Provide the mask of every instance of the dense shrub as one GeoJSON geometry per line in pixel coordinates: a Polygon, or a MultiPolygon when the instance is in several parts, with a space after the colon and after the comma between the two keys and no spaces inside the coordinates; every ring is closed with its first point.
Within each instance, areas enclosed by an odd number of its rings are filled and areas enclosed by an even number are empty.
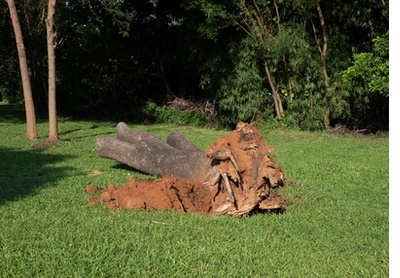
{"type": "Polygon", "coordinates": [[[154,121],[158,123],[168,123],[180,125],[193,125],[201,127],[209,126],[211,123],[209,118],[205,115],[198,111],[194,110],[180,110],[172,108],[165,106],[159,106],[153,102],[148,102],[146,105],[146,109],[151,113],[154,118],[154,121]]]}

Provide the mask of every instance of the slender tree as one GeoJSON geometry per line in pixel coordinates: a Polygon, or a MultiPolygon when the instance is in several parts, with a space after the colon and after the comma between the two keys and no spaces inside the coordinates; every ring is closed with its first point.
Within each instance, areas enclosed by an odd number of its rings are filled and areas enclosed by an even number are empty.
{"type": "Polygon", "coordinates": [[[263,54],[262,61],[264,69],[268,82],[270,86],[275,107],[276,116],[279,118],[284,117],[284,111],[281,96],[278,90],[274,74],[271,70],[271,67],[268,61],[268,48],[266,42],[271,34],[272,32],[269,28],[268,17],[267,19],[263,13],[266,11],[255,1],[252,1],[252,3],[247,3],[246,0],[238,0],[238,6],[241,10],[242,14],[241,22],[238,22],[238,25],[249,35],[254,38],[257,43],[264,53],[263,54]]]}
{"type": "Polygon", "coordinates": [[[24,98],[26,117],[26,137],[29,139],[37,139],[38,135],[37,134],[36,119],[33,99],[28,66],[21,28],[19,21],[15,4],[14,0],[7,0],[15,36],[19,60],[20,69],[24,98]]]}
{"type": "Polygon", "coordinates": [[[318,1],[315,1],[316,8],[317,10],[321,28],[322,38],[322,48],[321,46],[317,39],[316,39],[321,57],[321,66],[323,73],[325,81],[325,88],[329,88],[330,84],[329,80],[329,76],[327,70],[326,60],[327,56],[328,41],[327,37],[326,26],[325,21],[321,7],[318,1]]]}
{"type": "Polygon", "coordinates": [[[327,67],[328,40],[328,37],[326,28],[326,24],[322,9],[320,5],[318,0],[314,1],[315,8],[317,12],[320,28],[319,32],[316,26],[313,21],[307,9],[306,5],[302,5],[301,7],[311,24],[314,36],[315,41],[320,55],[320,64],[324,79],[324,88],[325,92],[323,98],[325,108],[324,115],[324,126],[326,130],[329,126],[331,112],[329,106],[328,91],[330,87],[330,78],[328,74],[327,67]],[[318,33],[322,33],[321,34],[319,38],[318,33]]]}
{"type": "Polygon", "coordinates": [[[324,121],[325,129],[329,128],[330,114],[329,103],[328,96],[327,96],[330,85],[330,79],[327,70],[327,66],[326,62],[327,54],[328,42],[325,21],[321,7],[319,4],[318,0],[316,0],[315,3],[320,23],[322,35],[322,47],[318,44],[319,49],[321,58],[321,67],[323,72],[325,83],[325,97],[324,95],[325,109],[324,121]]]}
{"type": "Polygon", "coordinates": [[[59,139],[57,119],[56,104],[56,81],[55,58],[55,38],[56,34],[54,31],[54,17],[56,6],[56,0],[48,0],[48,10],[46,22],[47,38],[48,64],[48,100],[49,122],[49,132],[48,141],[56,141],[59,139]]]}

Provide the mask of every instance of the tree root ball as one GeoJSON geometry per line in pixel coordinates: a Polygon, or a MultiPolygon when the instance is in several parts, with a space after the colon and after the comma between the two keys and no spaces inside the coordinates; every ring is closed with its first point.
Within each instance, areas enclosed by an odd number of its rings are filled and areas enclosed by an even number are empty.
{"type": "Polygon", "coordinates": [[[101,157],[114,159],[147,173],[160,176],[160,180],[143,180],[131,179],[125,185],[119,186],[110,185],[104,189],[94,186],[88,186],[85,191],[90,195],[86,201],[91,205],[101,203],[106,204],[109,209],[156,210],[173,210],[179,212],[198,213],[210,215],[229,215],[238,216],[248,214],[254,211],[284,211],[288,205],[283,195],[279,194],[279,190],[284,184],[284,171],[278,163],[270,154],[274,149],[265,145],[262,135],[253,124],[240,122],[234,131],[229,134],[218,139],[205,152],[201,152],[198,148],[186,140],[181,133],[173,133],[166,142],[151,134],[144,131],[135,131],[130,129],[123,123],[119,123],[117,127],[118,137],[111,139],[98,138],[96,149],[101,157]],[[175,164],[184,165],[181,173],[175,164]]]}

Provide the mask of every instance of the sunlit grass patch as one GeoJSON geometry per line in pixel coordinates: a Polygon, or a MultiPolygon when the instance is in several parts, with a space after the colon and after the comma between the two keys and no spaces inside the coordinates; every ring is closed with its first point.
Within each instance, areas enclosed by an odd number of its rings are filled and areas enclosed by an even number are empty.
{"type": "MultiPolygon", "coordinates": [[[[115,122],[75,121],[64,119],[59,123],[60,141],[50,147],[46,147],[47,122],[38,124],[40,139],[36,141],[25,140],[25,124],[0,121],[0,228],[0,277],[228,277],[388,277],[388,138],[339,136],[323,133],[296,132],[281,130],[262,130],[266,143],[275,147],[275,156],[286,172],[287,186],[283,191],[289,203],[288,210],[282,214],[254,214],[238,218],[183,214],[169,211],[131,211],[127,210],[109,211],[103,206],[87,206],[85,189],[88,184],[104,187],[109,184],[122,185],[132,177],[151,178],[113,160],[100,159],[94,150],[97,136],[116,136],[115,122]]],[[[205,150],[213,141],[228,132],[208,129],[167,125],[128,125],[133,128],[149,130],[164,140],[171,131],[182,131],[190,141],[205,150]]]]}

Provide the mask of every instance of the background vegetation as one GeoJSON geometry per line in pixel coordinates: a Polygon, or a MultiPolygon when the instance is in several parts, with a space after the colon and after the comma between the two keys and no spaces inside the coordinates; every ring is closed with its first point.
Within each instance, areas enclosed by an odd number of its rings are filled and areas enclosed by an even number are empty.
{"type": "MultiPolygon", "coordinates": [[[[199,103],[210,102],[213,106],[212,113],[205,114],[210,125],[230,127],[240,120],[278,121],[285,126],[299,127],[306,130],[319,130],[340,123],[356,129],[366,128],[372,132],[388,128],[388,81],[389,1],[362,0],[356,1],[299,0],[217,1],[209,0],[157,1],[70,0],[58,1],[56,15],[56,40],[57,98],[59,115],[78,117],[116,117],[138,122],[149,120],[148,105],[162,109],[177,97],[199,103]],[[282,111],[277,110],[276,97],[282,101],[282,111]]],[[[25,42],[36,109],[39,114],[47,111],[47,76],[45,15],[46,1],[16,0],[25,42]]],[[[0,1],[0,80],[0,101],[11,103],[23,102],[14,36],[6,1],[0,1]]],[[[192,116],[203,126],[204,120],[199,116],[192,116]]]]}
{"type": "MultiPolygon", "coordinates": [[[[276,158],[286,171],[287,186],[283,191],[290,205],[285,214],[256,214],[244,217],[212,217],[161,211],[156,212],[119,210],[111,211],[100,205],[91,207],[86,204],[85,186],[95,184],[105,188],[108,184],[122,185],[131,177],[150,178],[114,161],[99,158],[95,151],[95,141],[98,136],[115,136],[115,121],[78,121],[64,118],[59,121],[60,141],[48,142],[45,137],[34,141],[24,139],[25,122],[24,113],[20,106],[1,105],[0,110],[0,228],[0,277],[218,277],[388,277],[389,265],[388,137],[349,135],[339,136],[321,132],[307,132],[260,128],[267,143],[277,150],[276,158]]],[[[181,127],[169,124],[137,125],[127,123],[133,128],[149,130],[164,139],[173,131],[180,131],[203,150],[227,132],[195,127],[181,127]]],[[[38,118],[38,134],[44,134],[48,127],[45,119],[38,118]]]]}

